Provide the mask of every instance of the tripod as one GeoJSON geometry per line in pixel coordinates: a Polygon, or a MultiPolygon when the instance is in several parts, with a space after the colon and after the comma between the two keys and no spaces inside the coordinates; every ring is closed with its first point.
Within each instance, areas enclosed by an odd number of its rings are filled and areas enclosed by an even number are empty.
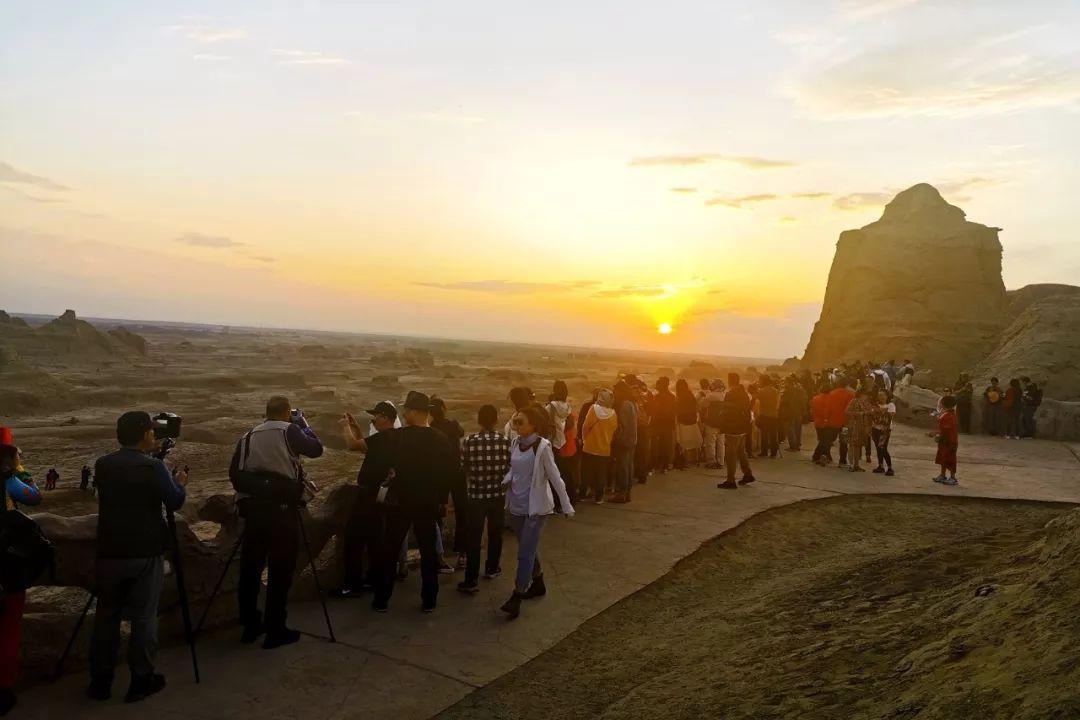
{"type": "MultiPolygon", "coordinates": [[[[330,642],[335,643],[336,638],[320,582],[303,521],[300,504],[295,504],[291,507],[296,514],[302,540],[307,556],[326,623],[330,642]]],[[[235,543],[221,574],[218,579],[202,614],[194,630],[196,635],[201,631],[214,602],[222,587],[232,563],[243,544],[246,533],[246,527],[235,543]]]]}
{"type": "MultiPolygon", "coordinates": [[[[166,507],[166,522],[172,538],[172,564],[177,586],[179,604],[185,631],[185,639],[190,649],[195,681],[198,685],[201,681],[195,644],[195,634],[192,627],[187,594],[184,579],[184,573],[174,512],[166,507]]],[[[59,678],[64,664],[75,642],[91,606],[96,598],[96,593],[92,590],[86,604],[77,621],[71,636],[54,669],[52,677],[53,682],[59,678]]],[[[160,448],[153,456],[163,461],[176,444],[172,438],[165,438],[160,448]]]]}

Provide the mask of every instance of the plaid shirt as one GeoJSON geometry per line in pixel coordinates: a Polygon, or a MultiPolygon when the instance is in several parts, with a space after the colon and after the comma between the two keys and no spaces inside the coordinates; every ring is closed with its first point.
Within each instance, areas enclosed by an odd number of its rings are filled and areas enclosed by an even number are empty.
{"type": "Polygon", "coordinates": [[[510,441],[500,432],[493,430],[485,430],[465,438],[462,453],[462,458],[467,480],[467,498],[478,500],[500,499],[505,493],[503,482],[510,465],[510,441]]]}

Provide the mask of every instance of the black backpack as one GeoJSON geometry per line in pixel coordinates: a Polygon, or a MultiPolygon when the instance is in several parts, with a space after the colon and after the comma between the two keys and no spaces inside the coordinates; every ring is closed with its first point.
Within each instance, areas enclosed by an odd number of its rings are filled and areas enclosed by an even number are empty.
{"type": "MultiPolygon", "coordinates": [[[[36,522],[16,508],[11,510],[0,510],[0,597],[12,593],[20,592],[30,588],[46,569],[52,571],[55,549],[36,522]]],[[[6,493],[0,484],[0,500],[6,508],[6,493]]]]}
{"type": "Polygon", "coordinates": [[[713,400],[708,403],[706,413],[705,424],[710,427],[715,429],[719,429],[723,426],[724,409],[724,405],[723,401],[717,400],[713,400]]]}

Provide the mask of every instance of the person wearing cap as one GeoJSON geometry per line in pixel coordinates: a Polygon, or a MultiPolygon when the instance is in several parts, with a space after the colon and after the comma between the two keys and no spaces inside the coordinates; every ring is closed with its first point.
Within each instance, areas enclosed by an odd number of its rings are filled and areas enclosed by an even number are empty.
{"type": "Polygon", "coordinates": [[[372,607],[376,612],[387,612],[393,591],[395,576],[394,570],[401,546],[411,527],[415,535],[421,555],[421,602],[423,612],[434,612],[437,603],[439,570],[443,560],[436,547],[437,522],[440,515],[440,506],[445,505],[454,475],[454,459],[449,442],[443,433],[430,426],[432,400],[425,394],[410,390],[404,404],[404,426],[393,434],[390,467],[386,480],[381,484],[387,489],[382,493],[385,517],[385,525],[376,578],[375,596],[372,607]]]}
{"type": "MultiPolygon", "coordinates": [[[[14,689],[17,676],[22,617],[26,598],[26,591],[11,591],[0,594],[0,715],[5,715],[14,707],[16,700],[14,689]]],[[[19,505],[39,505],[42,499],[42,495],[30,476],[22,467],[11,431],[7,428],[0,428],[0,502],[0,509],[13,510],[19,505]]]]}
{"type": "MultiPolygon", "coordinates": [[[[287,627],[286,601],[295,570],[299,544],[299,515],[296,502],[283,502],[279,497],[259,497],[237,491],[237,505],[244,520],[244,530],[237,595],[242,630],[241,643],[252,644],[265,632],[263,649],[272,649],[297,642],[301,633],[287,627]],[[264,568],[267,572],[265,617],[257,610],[264,568]]],[[[294,488],[297,501],[301,497],[304,472],[300,457],[317,458],[323,454],[323,445],[299,411],[293,411],[289,399],[283,396],[272,396],[266,403],[266,419],[247,433],[237,444],[230,466],[229,477],[235,487],[241,487],[245,477],[257,476],[279,480],[285,487],[294,488]]]]}
{"type": "Polygon", "coordinates": [[[157,612],[164,579],[164,554],[169,545],[169,532],[161,509],[179,510],[186,499],[187,471],[170,471],[163,461],[149,455],[157,446],[150,414],[132,410],[119,416],[116,433],[121,449],[97,459],[94,470],[98,489],[97,555],[95,581],[97,604],[89,659],[91,682],[87,693],[93,700],[109,700],[119,650],[121,619],[129,619],[131,631],[128,643],[128,659],[132,679],[124,702],[138,701],[164,689],[165,677],[156,672],[154,663],[157,646],[157,612]]]}
{"type": "Polygon", "coordinates": [[[400,422],[396,406],[391,401],[381,401],[365,412],[370,416],[373,430],[366,439],[362,435],[361,425],[351,413],[345,413],[340,420],[347,449],[364,453],[364,459],[357,476],[358,493],[343,533],[344,576],[342,586],[330,593],[341,598],[358,597],[362,591],[374,588],[376,559],[381,547],[381,533],[383,518],[376,499],[380,485],[386,478],[390,468],[390,445],[392,436],[400,422]],[[364,557],[366,551],[368,559],[366,576],[364,570],[364,557]]]}

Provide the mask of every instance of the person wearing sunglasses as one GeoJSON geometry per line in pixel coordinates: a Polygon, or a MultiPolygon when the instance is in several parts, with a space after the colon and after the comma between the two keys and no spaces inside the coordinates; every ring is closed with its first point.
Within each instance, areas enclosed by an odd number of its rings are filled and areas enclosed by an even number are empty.
{"type": "Polygon", "coordinates": [[[533,405],[522,407],[510,421],[518,436],[512,443],[510,467],[503,482],[507,489],[506,501],[509,523],[518,541],[517,566],[514,591],[500,609],[513,619],[519,617],[522,601],[540,597],[547,593],[539,554],[540,539],[547,517],[556,512],[556,496],[563,514],[570,518],[575,512],[566,491],[565,485],[556,465],[551,442],[540,435],[538,428],[543,426],[545,420],[543,408],[533,405]]]}

